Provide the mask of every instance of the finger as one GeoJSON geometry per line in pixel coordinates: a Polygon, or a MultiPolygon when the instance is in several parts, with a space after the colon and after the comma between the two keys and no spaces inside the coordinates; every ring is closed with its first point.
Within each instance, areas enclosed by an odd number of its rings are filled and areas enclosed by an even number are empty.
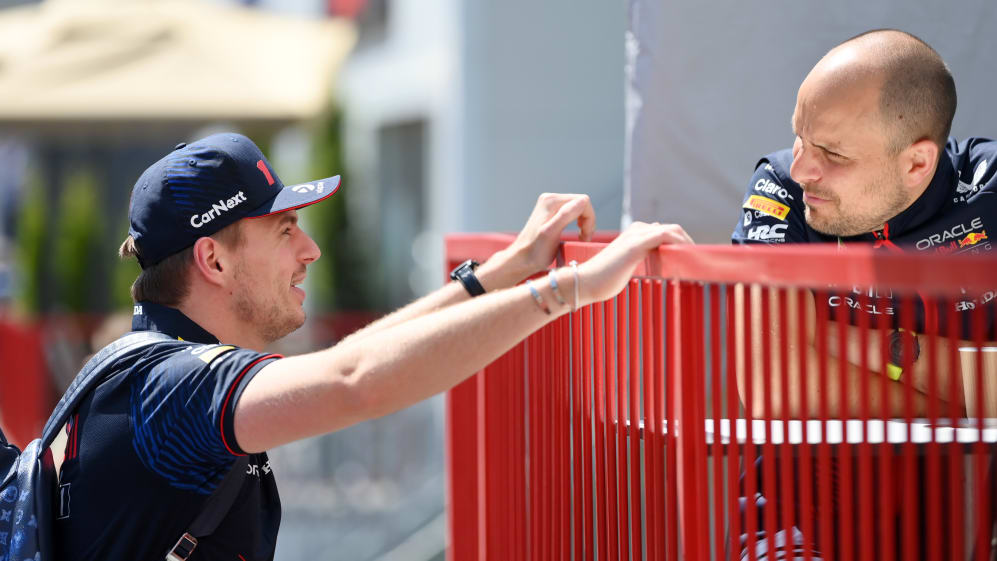
{"type": "Polygon", "coordinates": [[[544,229],[554,232],[557,236],[561,234],[568,224],[577,219],[581,222],[581,218],[587,212],[586,222],[591,222],[589,229],[593,228],[595,218],[588,197],[584,195],[575,195],[576,198],[564,204],[552,218],[548,222],[544,229]]]}
{"type": "Polygon", "coordinates": [[[581,241],[590,241],[595,230],[596,223],[595,212],[589,197],[583,196],[585,205],[577,220],[577,224],[580,232],[579,237],[581,241]]]}
{"type": "Polygon", "coordinates": [[[679,224],[671,224],[665,227],[673,234],[673,238],[677,241],[670,242],[677,244],[695,244],[694,240],[689,235],[679,224]]]}

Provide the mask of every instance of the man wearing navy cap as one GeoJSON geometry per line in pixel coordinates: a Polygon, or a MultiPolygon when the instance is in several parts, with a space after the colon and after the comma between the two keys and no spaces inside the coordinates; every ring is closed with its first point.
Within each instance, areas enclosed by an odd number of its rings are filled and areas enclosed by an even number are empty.
{"type": "Polygon", "coordinates": [[[320,257],[319,247],[299,228],[296,209],[329,198],[340,187],[338,177],[285,187],[257,147],[248,138],[228,132],[180,146],[142,173],[131,195],[129,236],[121,246],[121,255],[137,257],[143,269],[131,289],[135,303],[133,330],[155,331],[170,336],[124,357],[71,418],[61,471],[56,542],[64,560],[171,559],[272,560],[281,506],[266,452],[270,448],[390,413],[450,388],[489,363],[537,329],[571,309],[615,296],[625,285],[637,263],[659,244],[692,242],[679,226],[636,223],[596,256],[579,266],[560,268],[542,280],[517,284],[552,263],[564,227],[576,221],[585,240],[594,231],[595,217],[587,195],[543,194],[515,242],[479,267],[469,262],[453,273],[456,281],[371,325],[327,350],[288,358],[263,353],[263,347],[303,325],[306,267],[320,257]],[[207,535],[191,535],[189,526],[235,464],[248,455],[238,492],[220,523],[207,535]]]}

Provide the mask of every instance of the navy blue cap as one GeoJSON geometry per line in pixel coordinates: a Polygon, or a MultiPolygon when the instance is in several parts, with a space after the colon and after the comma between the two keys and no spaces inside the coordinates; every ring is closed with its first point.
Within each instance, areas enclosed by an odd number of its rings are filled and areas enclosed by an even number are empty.
{"type": "Polygon", "coordinates": [[[140,177],[133,188],[129,212],[130,225],[129,232],[138,248],[140,265],[145,268],[194,244],[199,238],[210,235],[243,218],[257,218],[313,204],[334,194],[340,186],[340,175],[299,185],[285,186],[257,146],[244,135],[222,132],[188,144],[180,144],[170,153],[149,167],[140,177]]]}

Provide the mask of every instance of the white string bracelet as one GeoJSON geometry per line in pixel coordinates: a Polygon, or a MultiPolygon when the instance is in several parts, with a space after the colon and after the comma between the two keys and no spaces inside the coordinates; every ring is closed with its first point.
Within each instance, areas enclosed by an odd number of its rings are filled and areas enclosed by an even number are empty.
{"type": "Polygon", "coordinates": [[[574,286],[573,291],[574,299],[572,307],[572,312],[576,311],[578,307],[579,297],[579,285],[578,264],[576,260],[571,260],[569,263],[572,269],[574,282],[574,286]]]}
{"type": "Polygon", "coordinates": [[[549,283],[552,290],[553,294],[559,305],[564,306],[566,303],[560,292],[558,283],[556,278],[556,274],[555,270],[550,270],[548,274],[549,283]]]}
{"type": "Polygon", "coordinates": [[[525,284],[528,288],[534,300],[540,308],[545,314],[550,315],[551,313],[549,306],[546,303],[539,292],[533,284],[531,280],[527,280],[525,284]]]}

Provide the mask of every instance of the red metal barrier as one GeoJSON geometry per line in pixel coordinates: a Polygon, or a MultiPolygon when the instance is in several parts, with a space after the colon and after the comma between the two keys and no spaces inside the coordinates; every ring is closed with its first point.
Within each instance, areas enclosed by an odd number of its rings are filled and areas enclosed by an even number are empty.
{"type": "MultiPolygon", "coordinates": [[[[583,308],[548,325],[487,369],[447,394],[449,560],[688,559],[992,560],[995,554],[997,419],[986,420],[984,393],[969,394],[972,417],[964,411],[959,341],[977,348],[994,339],[994,258],[874,253],[871,248],[817,247],[742,248],[704,246],[660,249],[637,268],[628,287],[615,299],[583,308]],[[898,382],[879,373],[897,359],[902,370],[898,382]]],[[[511,236],[451,236],[447,254],[451,267],[468,258],[484,259],[511,241],[511,236]]],[[[967,380],[982,388],[988,358],[983,352],[966,352],[967,380]]],[[[566,242],[557,261],[586,260],[603,245],[566,242]]]]}

